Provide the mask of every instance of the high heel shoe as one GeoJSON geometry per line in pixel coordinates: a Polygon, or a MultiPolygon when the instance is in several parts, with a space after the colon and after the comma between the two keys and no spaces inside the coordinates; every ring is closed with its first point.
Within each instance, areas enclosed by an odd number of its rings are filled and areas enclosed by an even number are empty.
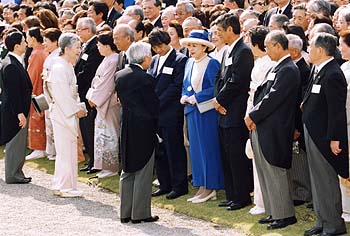
{"type": "Polygon", "coordinates": [[[212,191],[210,194],[203,198],[197,198],[192,201],[192,203],[200,203],[205,202],[209,200],[215,200],[217,199],[216,192],[217,191],[212,191]]]}
{"type": "Polygon", "coordinates": [[[197,195],[191,198],[187,199],[187,202],[191,202],[199,197],[201,195],[197,195]]]}

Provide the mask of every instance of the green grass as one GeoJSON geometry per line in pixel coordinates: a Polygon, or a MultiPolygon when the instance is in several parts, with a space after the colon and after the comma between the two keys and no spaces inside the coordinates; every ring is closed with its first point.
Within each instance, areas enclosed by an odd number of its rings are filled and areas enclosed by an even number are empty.
{"type": "MultiPolygon", "coordinates": [[[[266,225],[257,224],[258,219],[263,215],[253,216],[248,213],[250,207],[247,207],[241,210],[231,212],[217,206],[218,203],[224,199],[224,191],[218,191],[218,200],[199,204],[195,204],[187,202],[186,199],[195,194],[196,188],[190,187],[190,193],[175,200],[167,200],[164,196],[155,198],[152,198],[152,204],[155,206],[167,209],[171,211],[185,214],[190,216],[208,221],[233,228],[239,229],[250,235],[257,236],[265,236],[269,235],[282,236],[297,236],[302,235],[305,230],[314,226],[315,222],[315,216],[311,210],[307,209],[305,205],[296,207],[296,216],[298,220],[297,224],[288,227],[284,229],[271,231],[266,230],[266,225]]],[[[119,177],[115,176],[103,179],[99,179],[87,180],[92,175],[86,175],[86,173],[79,172],[79,181],[92,184],[112,191],[118,194],[119,192],[119,177]]],[[[26,162],[27,165],[38,169],[49,174],[54,174],[54,161],[48,161],[45,157],[37,160],[26,162]]],[[[3,146],[0,149],[0,159],[3,155],[3,146]]],[[[350,232],[350,223],[347,223],[348,232],[350,232]]],[[[78,166],[83,168],[83,163],[78,166]]]]}

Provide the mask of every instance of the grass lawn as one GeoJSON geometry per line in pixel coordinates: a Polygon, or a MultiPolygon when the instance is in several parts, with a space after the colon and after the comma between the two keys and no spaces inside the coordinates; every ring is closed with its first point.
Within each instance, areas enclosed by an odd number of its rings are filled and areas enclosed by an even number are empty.
{"type": "MultiPolygon", "coordinates": [[[[190,193],[175,200],[167,200],[163,195],[162,197],[152,198],[152,204],[155,206],[167,209],[171,211],[182,213],[187,215],[230,227],[240,229],[249,235],[258,236],[274,235],[277,236],[301,236],[305,230],[313,227],[315,221],[315,217],[311,210],[307,209],[305,205],[296,207],[296,216],[298,220],[297,224],[290,226],[285,229],[270,231],[266,230],[266,225],[257,224],[257,221],[264,215],[253,216],[248,213],[250,207],[247,207],[241,210],[231,212],[221,208],[217,207],[217,204],[224,199],[224,191],[218,191],[218,200],[199,204],[195,204],[187,202],[186,199],[193,195],[197,190],[191,187],[190,188],[190,193]]],[[[95,179],[91,181],[87,179],[92,175],[86,175],[85,172],[79,172],[79,180],[83,182],[93,184],[93,185],[108,189],[119,194],[119,177],[115,176],[99,180],[95,179]]],[[[26,164],[47,173],[53,174],[54,170],[54,161],[48,161],[45,157],[37,160],[26,162],[26,164]]],[[[0,149],[0,159],[3,155],[3,146],[0,149]]],[[[350,223],[347,223],[348,232],[350,232],[350,223]]],[[[79,167],[84,166],[81,163],[79,167]]]]}

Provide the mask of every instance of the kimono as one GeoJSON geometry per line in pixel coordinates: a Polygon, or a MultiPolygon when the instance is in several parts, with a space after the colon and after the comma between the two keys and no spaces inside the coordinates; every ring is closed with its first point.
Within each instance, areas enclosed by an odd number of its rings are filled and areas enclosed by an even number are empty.
{"type": "Polygon", "coordinates": [[[49,107],[54,134],[56,154],[55,169],[52,186],[52,190],[60,190],[58,191],[73,190],[77,188],[77,176],[78,166],[77,162],[78,154],[78,144],[79,124],[76,115],[78,111],[83,109],[83,104],[79,102],[79,96],[77,91],[76,78],[72,64],[71,64],[61,57],[57,57],[54,61],[48,80],[48,89],[53,97],[49,107]]]}
{"type": "MultiPolygon", "coordinates": [[[[44,113],[37,114],[33,106],[31,105],[30,109],[28,129],[28,145],[29,149],[36,150],[46,150],[46,142],[45,121],[45,117],[44,113]]],[[[48,54],[45,50],[43,44],[32,50],[31,57],[30,55],[29,59],[28,69],[27,70],[33,85],[33,95],[41,95],[43,92],[43,82],[42,78],[43,66],[45,60],[48,54]]]]}
{"type": "Polygon", "coordinates": [[[93,169],[108,170],[112,172],[117,172],[119,169],[118,158],[119,148],[118,141],[120,134],[120,107],[117,101],[117,97],[115,93],[115,89],[114,76],[118,62],[119,57],[117,53],[113,53],[113,54],[104,58],[97,70],[95,76],[87,93],[86,98],[96,104],[97,114],[95,120],[94,155],[94,165],[93,169]]]}
{"type": "MultiPolygon", "coordinates": [[[[212,109],[203,113],[200,113],[196,105],[191,105],[187,104],[185,107],[185,114],[187,123],[190,148],[190,153],[193,181],[193,186],[203,186],[207,189],[216,190],[224,188],[224,180],[220,154],[219,135],[218,137],[217,113],[215,109],[212,109]]],[[[187,62],[185,68],[185,72],[183,84],[182,96],[187,95],[188,97],[195,95],[197,103],[205,102],[214,97],[214,84],[215,78],[220,68],[220,63],[216,60],[208,56],[196,62],[192,57],[187,62]]]]}

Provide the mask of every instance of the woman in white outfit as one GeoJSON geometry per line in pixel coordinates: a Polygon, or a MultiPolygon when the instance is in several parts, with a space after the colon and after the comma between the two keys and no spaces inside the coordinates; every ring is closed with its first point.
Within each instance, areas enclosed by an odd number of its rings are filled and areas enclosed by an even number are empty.
{"type": "MultiPolygon", "coordinates": [[[[267,27],[261,26],[256,26],[249,30],[246,40],[252,51],[255,58],[254,66],[251,73],[250,94],[247,104],[247,115],[253,107],[253,103],[254,93],[259,85],[265,82],[265,76],[268,72],[275,64],[269,57],[266,53],[264,43],[265,38],[269,31],[267,27]]],[[[261,190],[257,173],[251,145],[249,138],[246,147],[246,153],[249,158],[253,159],[253,166],[254,188],[254,202],[255,206],[248,212],[254,215],[264,213],[265,211],[261,190]]]]}
{"type": "Polygon", "coordinates": [[[60,56],[54,60],[48,80],[48,88],[52,97],[52,102],[50,105],[51,119],[53,127],[56,152],[56,156],[55,169],[52,186],[55,195],[63,197],[82,197],[82,192],[77,189],[78,153],[77,147],[78,137],[78,119],[87,115],[87,111],[83,104],[79,102],[79,97],[77,91],[76,79],[73,67],[79,56],[81,44],[79,37],[75,34],[69,33],[65,33],[60,36],[59,40],[60,56]]]}
{"type": "MultiPolygon", "coordinates": [[[[347,88],[346,110],[347,116],[347,127],[348,137],[350,137],[350,60],[350,31],[344,31],[340,33],[341,37],[340,36],[339,43],[340,43],[339,47],[342,57],[346,62],[342,64],[341,68],[345,76],[348,85],[347,88]]],[[[350,179],[344,179],[340,177],[340,187],[342,195],[342,201],[343,213],[342,217],[345,221],[346,222],[350,222],[350,179]]],[[[350,149],[350,138],[348,144],[350,149]]]]}
{"type": "MultiPolygon", "coordinates": [[[[54,28],[50,28],[43,31],[44,45],[45,49],[49,54],[45,61],[43,65],[43,71],[42,76],[44,89],[43,87],[44,95],[49,102],[51,99],[47,89],[47,85],[46,85],[48,77],[52,67],[53,63],[52,63],[55,58],[59,56],[59,52],[60,50],[58,46],[58,40],[61,34],[61,30],[54,28]]],[[[46,109],[45,113],[45,117],[46,139],[46,150],[47,156],[49,160],[55,160],[56,152],[54,144],[54,138],[52,124],[50,116],[50,111],[46,109]]]]}

